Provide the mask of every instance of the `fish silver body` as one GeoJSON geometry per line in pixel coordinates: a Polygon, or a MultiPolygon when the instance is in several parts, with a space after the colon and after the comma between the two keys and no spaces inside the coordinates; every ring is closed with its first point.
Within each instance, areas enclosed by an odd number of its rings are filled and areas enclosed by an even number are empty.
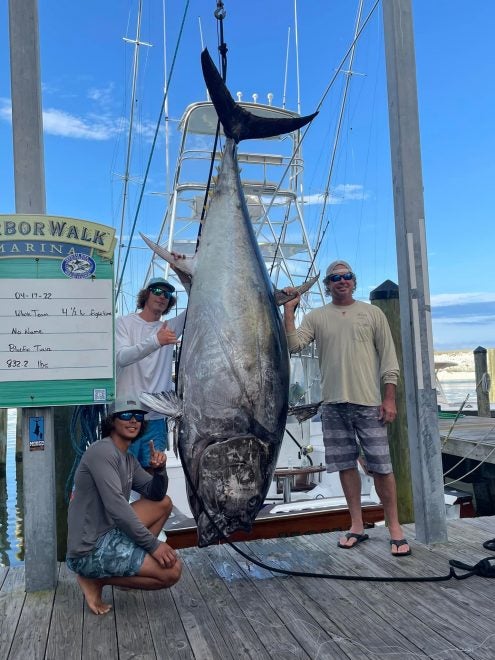
{"type": "Polygon", "coordinates": [[[219,176],[200,238],[182,342],[178,376],[178,395],[182,399],[183,416],[179,426],[179,450],[183,464],[188,471],[196,492],[188,488],[189,501],[198,526],[199,545],[204,546],[239,529],[249,531],[270,486],[284,433],[288,405],[289,357],[283,323],[274,298],[273,287],[258,247],[244,197],[237,162],[235,141],[227,139],[219,176]],[[211,523],[202,507],[206,510],[222,533],[211,523]]]}

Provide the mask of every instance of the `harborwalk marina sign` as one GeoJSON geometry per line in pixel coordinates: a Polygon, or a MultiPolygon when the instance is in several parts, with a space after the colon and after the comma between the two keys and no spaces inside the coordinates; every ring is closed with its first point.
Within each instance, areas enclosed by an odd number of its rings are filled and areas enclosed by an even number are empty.
{"type": "Polygon", "coordinates": [[[114,399],[114,314],[113,291],[113,253],[115,245],[115,232],[113,228],[83,220],[49,215],[0,215],[0,407],[31,407],[104,403],[114,399]]]}

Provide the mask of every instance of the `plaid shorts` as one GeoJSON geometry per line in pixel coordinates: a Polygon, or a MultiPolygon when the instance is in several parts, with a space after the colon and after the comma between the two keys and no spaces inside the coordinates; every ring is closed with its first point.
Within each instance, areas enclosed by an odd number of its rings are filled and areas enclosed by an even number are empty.
{"type": "Polygon", "coordinates": [[[371,472],[382,474],[390,474],[392,469],[386,425],[378,419],[380,407],[376,406],[366,406],[348,403],[326,404],[321,405],[321,413],[327,472],[332,472],[355,468],[361,447],[365,457],[366,468],[371,472]]]}
{"type": "Polygon", "coordinates": [[[136,576],[141,566],[147,553],[123,532],[116,527],[99,538],[93,551],[85,556],[77,558],[66,557],[66,563],[70,570],[87,578],[122,577],[136,576]]]}

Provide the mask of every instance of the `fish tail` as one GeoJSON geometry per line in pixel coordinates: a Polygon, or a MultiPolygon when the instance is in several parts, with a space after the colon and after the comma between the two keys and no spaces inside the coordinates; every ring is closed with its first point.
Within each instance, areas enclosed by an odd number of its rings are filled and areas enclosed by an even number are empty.
{"type": "Polygon", "coordinates": [[[308,116],[288,118],[268,118],[252,114],[235,102],[227,88],[212,60],[206,48],[201,55],[201,60],[204,78],[212,101],[224,130],[225,136],[232,139],[237,143],[246,139],[258,139],[276,136],[294,131],[309,123],[318,113],[316,112],[308,116]]]}

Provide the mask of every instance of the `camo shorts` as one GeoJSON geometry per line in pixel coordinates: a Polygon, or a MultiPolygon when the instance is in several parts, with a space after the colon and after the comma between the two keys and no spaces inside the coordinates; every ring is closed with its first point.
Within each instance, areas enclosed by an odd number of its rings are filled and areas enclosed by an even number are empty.
{"type": "Polygon", "coordinates": [[[67,567],[76,573],[88,578],[121,577],[135,576],[141,567],[147,553],[123,532],[116,527],[99,538],[94,550],[90,554],[77,558],[66,558],[67,567]]]}
{"type": "Polygon", "coordinates": [[[392,468],[386,426],[378,418],[380,410],[378,406],[365,406],[349,403],[327,404],[321,406],[321,413],[327,472],[332,472],[355,468],[361,448],[365,458],[367,471],[382,474],[388,474],[392,472],[392,468]]]}

